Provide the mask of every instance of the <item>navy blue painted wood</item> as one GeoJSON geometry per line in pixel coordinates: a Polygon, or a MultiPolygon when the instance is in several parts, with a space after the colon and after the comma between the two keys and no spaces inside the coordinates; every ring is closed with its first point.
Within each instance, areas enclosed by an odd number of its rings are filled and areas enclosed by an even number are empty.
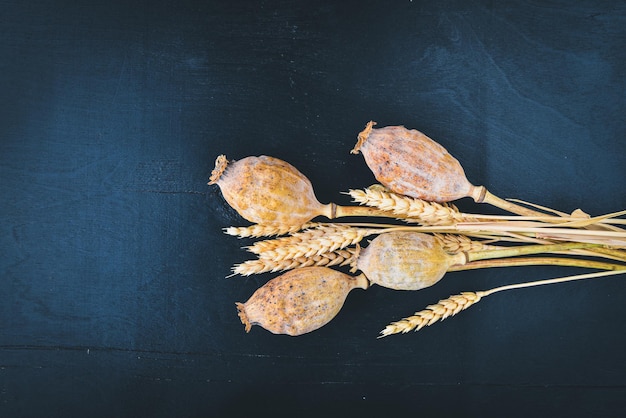
{"type": "MultiPolygon", "coordinates": [[[[379,288],[352,292],[339,316],[319,331],[297,338],[275,336],[257,327],[245,335],[233,303],[245,300],[272,275],[226,279],[230,266],[248,257],[239,247],[248,242],[223,235],[221,227],[246,224],[206,182],[216,156],[272,155],[291,162],[310,178],[321,201],[349,202],[340,192],[375,182],[360,156],[349,155],[357,134],[369,119],[422,130],[448,148],[462,163],[470,180],[504,197],[515,197],[570,211],[580,207],[595,215],[626,208],[626,5],[619,1],[549,2],[470,2],[458,1],[346,2],[234,1],[0,2],[0,288],[0,416],[250,416],[250,411],[309,415],[332,414],[342,406],[367,416],[403,411],[441,415],[501,415],[619,416],[626,412],[626,373],[623,278],[612,278],[494,295],[457,317],[416,334],[376,340],[384,325],[459,291],[484,289],[506,283],[574,274],[574,268],[529,268],[453,273],[436,286],[419,292],[396,292],[379,288]]],[[[467,210],[489,211],[463,199],[458,205],[467,210]]]]}

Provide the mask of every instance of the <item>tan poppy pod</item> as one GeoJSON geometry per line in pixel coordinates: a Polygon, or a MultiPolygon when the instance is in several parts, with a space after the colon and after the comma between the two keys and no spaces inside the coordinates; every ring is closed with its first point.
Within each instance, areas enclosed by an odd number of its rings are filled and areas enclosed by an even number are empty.
{"type": "Polygon", "coordinates": [[[250,331],[252,325],[258,325],[275,334],[285,334],[293,336],[301,335],[315,330],[326,324],[335,317],[342,307],[349,292],[356,288],[367,289],[369,284],[367,279],[362,275],[354,277],[326,267],[307,267],[292,270],[269,281],[255,292],[247,302],[236,304],[240,318],[245,327],[246,332],[250,331]]]}
{"type": "Polygon", "coordinates": [[[409,130],[402,126],[389,126],[378,129],[373,128],[376,122],[369,122],[364,130],[359,134],[357,143],[351,152],[356,154],[361,151],[367,164],[377,180],[393,192],[433,202],[446,202],[480,193],[467,179],[460,163],[442,146],[417,130],[409,130]]]}
{"type": "Polygon", "coordinates": [[[451,265],[466,263],[466,255],[462,253],[454,255],[448,254],[437,239],[431,235],[413,232],[390,232],[379,235],[365,248],[361,250],[357,260],[357,268],[362,271],[371,282],[381,286],[397,290],[417,290],[431,286],[439,281],[445,274],[451,265]]]}
{"type": "Polygon", "coordinates": [[[352,154],[362,153],[368,166],[378,181],[395,193],[433,202],[447,202],[466,197],[470,197],[479,203],[486,203],[523,216],[539,216],[546,215],[495,196],[483,186],[474,186],[468,180],[460,163],[441,145],[417,130],[410,130],[402,126],[391,126],[374,129],[375,122],[370,121],[359,135],[357,143],[351,152],[352,154]]]}
{"type": "Polygon", "coordinates": [[[334,208],[332,204],[325,205],[320,203],[315,196],[311,182],[292,165],[277,158],[266,156],[252,156],[236,161],[228,161],[224,155],[219,155],[216,160],[216,164],[211,176],[209,184],[218,184],[225,199],[242,217],[251,222],[266,225],[274,225],[281,226],[290,225],[299,226],[320,215],[332,218],[334,208]]]}

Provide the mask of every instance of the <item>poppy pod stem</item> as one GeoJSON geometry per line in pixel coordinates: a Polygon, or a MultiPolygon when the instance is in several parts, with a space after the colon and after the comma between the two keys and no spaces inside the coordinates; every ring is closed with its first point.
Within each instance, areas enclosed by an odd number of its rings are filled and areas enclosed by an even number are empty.
{"type": "Polygon", "coordinates": [[[328,218],[332,219],[344,217],[394,217],[388,211],[384,211],[376,208],[363,206],[342,206],[332,203],[331,217],[328,218]]]}
{"type": "Polygon", "coordinates": [[[483,186],[475,186],[471,192],[471,196],[475,202],[488,204],[506,211],[512,213],[523,216],[538,216],[545,217],[546,214],[519,205],[498,197],[494,195],[483,186]]]}
{"type": "Polygon", "coordinates": [[[613,263],[609,263],[593,260],[557,257],[523,257],[519,258],[508,258],[492,259],[470,262],[466,264],[450,266],[448,272],[500,267],[529,266],[539,266],[541,265],[588,268],[602,270],[626,270],[626,265],[613,263]]]}
{"type": "Polygon", "coordinates": [[[577,242],[565,242],[567,243],[528,245],[511,247],[503,249],[476,251],[471,251],[466,253],[467,258],[467,262],[481,260],[502,258],[544,253],[551,253],[576,249],[580,249],[591,248],[600,246],[600,244],[577,242]]]}

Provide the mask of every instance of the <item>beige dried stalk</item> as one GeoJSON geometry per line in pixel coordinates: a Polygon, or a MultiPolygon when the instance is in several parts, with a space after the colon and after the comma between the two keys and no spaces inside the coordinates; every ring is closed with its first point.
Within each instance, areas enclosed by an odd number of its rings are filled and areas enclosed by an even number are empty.
{"type": "Polygon", "coordinates": [[[345,248],[347,249],[338,250],[308,257],[301,257],[277,261],[262,258],[254,260],[249,260],[235,266],[232,269],[233,273],[230,277],[238,274],[244,276],[269,272],[275,272],[299,268],[314,266],[323,266],[327,267],[336,266],[344,266],[348,265],[352,267],[355,264],[358,253],[358,248],[345,248]]]}
{"type": "Polygon", "coordinates": [[[358,243],[367,236],[378,233],[377,229],[357,228],[346,225],[336,224],[325,224],[312,229],[297,233],[290,236],[271,240],[260,241],[247,248],[250,252],[257,254],[259,258],[268,260],[279,261],[301,257],[308,257],[338,250],[358,243]]]}
{"type": "Polygon", "coordinates": [[[378,209],[392,213],[396,216],[402,218],[407,218],[404,220],[418,222],[425,225],[451,225],[463,221],[469,221],[454,205],[431,202],[394,193],[387,190],[383,187],[370,187],[363,190],[349,190],[348,193],[353,199],[357,203],[378,208],[378,209]]]}

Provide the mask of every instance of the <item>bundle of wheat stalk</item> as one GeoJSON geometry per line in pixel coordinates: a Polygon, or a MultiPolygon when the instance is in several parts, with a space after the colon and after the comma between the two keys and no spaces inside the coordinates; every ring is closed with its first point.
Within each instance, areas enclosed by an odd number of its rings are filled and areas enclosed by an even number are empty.
{"type": "Polygon", "coordinates": [[[217,184],[227,202],[244,218],[254,224],[246,227],[227,227],[224,233],[241,238],[263,238],[244,248],[257,257],[233,266],[231,276],[287,271],[259,288],[247,302],[235,304],[247,332],[256,324],[276,334],[300,335],[318,329],[337,315],[350,291],[356,288],[367,289],[373,284],[396,290],[419,290],[436,284],[449,272],[485,268],[533,265],[569,266],[597,270],[591,273],[503,286],[484,291],[459,293],[389,325],[381,331],[380,337],[421,329],[460,312],[487,296],[501,291],[626,273],[626,230],[622,229],[624,211],[591,217],[579,210],[569,214],[518,200],[505,200],[495,196],[483,186],[474,186],[466,179],[462,166],[443,147],[420,132],[397,126],[376,129],[371,121],[359,135],[353,153],[362,153],[367,164],[380,184],[346,192],[358,206],[345,206],[319,203],[309,180],[293,166],[276,158],[263,156],[228,162],[224,156],[218,156],[209,184],[217,184]],[[492,215],[462,212],[449,202],[464,197],[472,197],[476,202],[490,204],[506,211],[512,215],[492,215]],[[321,216],[332,219],[354,216],[372,218],[372,222],[312,222],[321,216]]]}

